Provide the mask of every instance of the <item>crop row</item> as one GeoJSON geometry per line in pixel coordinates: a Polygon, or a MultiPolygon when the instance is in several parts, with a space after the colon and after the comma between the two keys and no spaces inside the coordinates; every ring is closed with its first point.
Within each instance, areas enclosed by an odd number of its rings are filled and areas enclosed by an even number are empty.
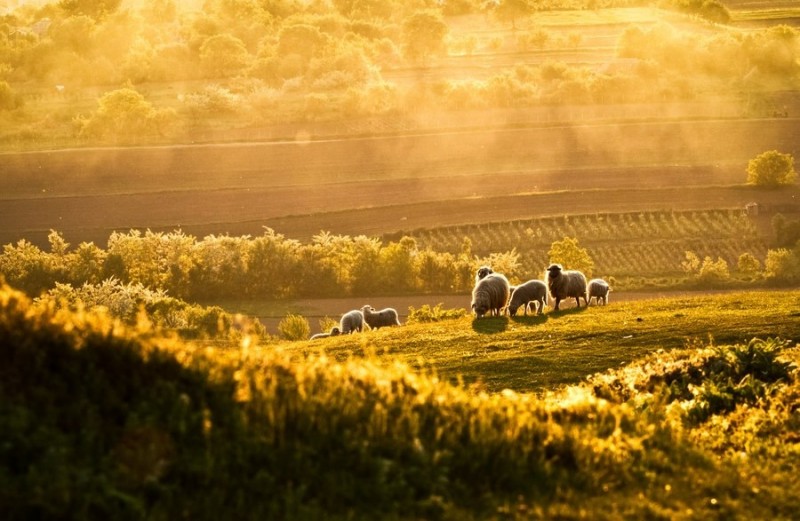
{"type": "Polygon", "coordinates": [[[616,242],[687,239],[692,238],[705,240],[731,238],[756,239],[758,234],[754,224],[739,209],[677,212],[666,211],[550,217],[505,222],[443,227],[416,231],[411,233],[420,245],[438,251],[458,251],[465,237],[469,237],[474,251],[481,254],[515,248],[520,251],[533,247],[548,247],[553,242],[568,237],[575,237],[582,243],[588,244],[611,241],[616,242]]]}

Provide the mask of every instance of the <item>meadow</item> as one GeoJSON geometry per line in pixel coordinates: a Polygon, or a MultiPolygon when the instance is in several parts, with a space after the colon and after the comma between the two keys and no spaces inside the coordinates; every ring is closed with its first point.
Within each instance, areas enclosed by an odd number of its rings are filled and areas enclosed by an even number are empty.
{"type": "Polygon", "coordinates": [[[180,341],[142,316],[128,328],[101,310],[68,312],[47,299],[34,302],[5,286],[0,293],[0,349],[6,362],[0,368],[1,423],[7,449],[2,454],[0,504],[8,519],[63,518],[171,519],[180,514],[194,518],[289,519],[642,519],[791,519],[798,509],[796,483],[797,374],[800,301],[798,291],[665,300],[551,313],[541,317],[474,319],[462,317],[317,341],[263,344],[248,335],[234,342],[180,341]]]}

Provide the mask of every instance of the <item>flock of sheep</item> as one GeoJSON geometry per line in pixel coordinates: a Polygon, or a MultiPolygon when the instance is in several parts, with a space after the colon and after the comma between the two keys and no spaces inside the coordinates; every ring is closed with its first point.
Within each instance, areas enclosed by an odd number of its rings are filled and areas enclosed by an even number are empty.
{"type": "Polygon", "coordinates": [[[352,310],[342,315],[338,326],[334,326],[329,332],[316,334],[311,337],[312,340],[345,334],[350,334],[356,332],[360,332],[364,329],[365,325],[371,329],[378,329],[381,327],[385,327],[401,325],[397,311],[392,308],[387,308],[380,310],[375,310],[371,305],[365,305],[360,309],[352,310]]]}
{"type": "Polygon", "coordinates": [[[534,279],[512,287],[503,274],[495,273],[489,266],[482,266],[477,270],[472,297],[471,309],[478,318],[488,315],[497,317],[505,312],[514,317],[520,306],[524,306],[525,316],[534,304],[537,314],[543,313],[549,295],[554,302],[553,309],[557,311],[562,300],[575,298],[578,308],[582,297],[587,305],[594,299],[599,303],[607,304],[610,287],[606,281],[598,278],[588,281],[582,272],[575,270],[564,270],[560,264],[552,264],[547,268],[544,281],[534,279]]]}
{"type": "MultiPolygon", "coordinates": [[[[543,313],[549,296],[554,303],[553,310],[557,311],[562,300],[575,298],[578,308],[582,297],[588,306],[593,299],[598,304],[607,304],[610,287],[605,280],[597,278],[588,281],[582,272],[575,270],[564,270],[560,264],[552,264],[547,268],[544,280],[530,280],[513,287],[503,274],[496,273],[488,266],[482,266],[476,272],[471,305],[472,312],[479,318],[486,316],[499,316],[505,313],[514,316],[522,305],[526,316],[535,305],[535,315],[543,313]]],[[[351,310],[342,315],[338,326],[333,327],[330,331],[313,335],[312,340],[362,331],[366,327],[373,329],[401,325],[397,311],[393,308],[375,310],[372,306],[366,305],[359,309],[351,310]]]]}

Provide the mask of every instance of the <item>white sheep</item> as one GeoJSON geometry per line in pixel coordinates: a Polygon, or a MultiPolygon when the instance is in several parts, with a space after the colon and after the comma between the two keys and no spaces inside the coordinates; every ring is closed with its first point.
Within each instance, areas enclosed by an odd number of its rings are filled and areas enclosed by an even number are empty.
{"type": "Polygon", "coordinates": [[[402,325],[399,320],[398,313],[394,308],[387,308],[377,311],[372,306],[366,305],[361,308],[361,311],[365,321],[371,329],[377,329],[381,327],[396,326],[402,325]]]}
{"type": "Polygon", "coordinates": [[[490,312],[492,316],[500,315],[505,306],[507,305],[509,297],[509,283],[507,279],[504,275],[497,273],[491,273],[477,282],[473,290],[471,307],[474,312],[479,319],[490,312]]]}
{"type": "Polygon", "coordinates": [[[354,332],[361,332],[364,326],[364,316],[361,310],[351,310],[343,315],[340,320],[340,326],[339,326],[341,334],[350,334],[354,332]]]}
{"type": "Polygon", "coordinates": [[[605,306],[608,302],[608,295],[611,289],[608,283],[602,279],[596,278],[589,281],[587,285],[587,291],[586,296],[587,304],[593,300],[591,299],[596,299],[596,303],[599,305],[601,301],[605,306]]]}
{"type": "Polygon", "coordinates": [[[313,340],[337,336],[341,334],[339,327],[334,327],[328,332],[318,333],[311,336],[309,340],[313,340]]]}
{"type": "Polygon", "coordinates": [[[547,291],[547,285],[542,280],[530,280],[517,286],[512,290],[509,304],[507,310],[512,317],[515,316],[518,309],[521,305],[524,306],[524,314],[527,315],[532,303],[536,305],[536,315],[543,313],[546,305],[547,291]]]}
{"type": "Polygon", "coordinates": [[[585,275],[581,272],[576,270],[564,270],[560,264],[553,264],[547,268],[545,275],[545,281],[547,284],[551,298],[555,301],[554,311],[558,311],[561,300],[568,298],[575,298],[577,307],[580,307],[580,297],[584,298],[588,307],[588,301],[586,298],[586,293],[587,283],[585,275]]]}

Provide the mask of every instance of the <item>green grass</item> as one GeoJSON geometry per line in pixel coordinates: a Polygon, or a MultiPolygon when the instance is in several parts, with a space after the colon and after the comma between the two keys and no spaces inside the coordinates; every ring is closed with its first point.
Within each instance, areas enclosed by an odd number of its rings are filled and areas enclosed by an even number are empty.
{"type": "Polygon", "coordinates": [[[800,290],[787,291],[762,291],[620,303],[603,306],[548,312],[541,316],[516,317],[466,318],[435,323],[406,325],[399,328],[370,331],[357,335],[327,339],[323,342],[282,344],[290,352],[301,352],[321,348],[329,355],[342,359],[352,355],[372,354],[397,356],[411,364],[428,366],[442,377],[454,380],[461,377],[467,382],[479,382],[488,391],[495,392],[507,388],[520,392],[548,390],[558,385],[578,383],[588,375],[618,367],[651,353],[712,341],[719,344],[746,342],[754,337],[775,336],[790,339],[800,339],[800,290]]]}
{"type": "MultiPolygon", "coordinates": [[[[328,352],[373,351],[372,357],[349,356],[339,364],[307,342],[208,347],[168,338],[141,323],[128,330],[98,312],[69,313],[2,287],[0,296],[0,509],[7,519],[387,519],[391,520],[564,519],[792,519],[799,508],[796,402],[800,391],[797,375],[800,348],[773,339],[725,347],[680,349],[643,358],[645,353],[685,335],[713,333],[728,338],[764,333],[797,339],[800,293],[786,292],[690,300],[670,300],[559,313],[535,319],[452,320],[332,339],[328,352]],[[604,359],[621,333],[636,338],[619,357],[631,363],[583,385],[539,395],[454,386],[428,372],[413,371],[395,355],[429,357],[431,367],[465,349],[482,349],[474,357],[486,357],[534,340],[540,353],[586,344],[591,346],[538,366],[527,356],[528,372],[579,374],[572,364],[604,359]]],[[[522,356],[493,365],[500,387],[514,387],[515,376],[502,374],[527,364],[522,356]]]]}

